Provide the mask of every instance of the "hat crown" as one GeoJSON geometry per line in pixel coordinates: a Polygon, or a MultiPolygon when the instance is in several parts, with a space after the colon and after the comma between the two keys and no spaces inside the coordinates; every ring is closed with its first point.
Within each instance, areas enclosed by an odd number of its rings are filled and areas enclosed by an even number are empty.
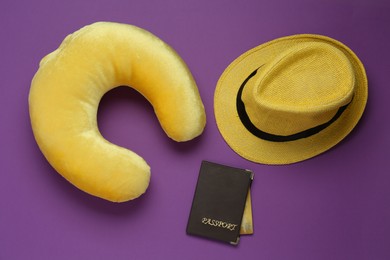
{"type": "Polygon", "coordinates": [[[242,93],[242,98],[247,113],[252,123],[258,128],[265,132],[277,135],[291,135],[320,125],[332,119],[339,109],[349,103],[353,97],[355,82],[353,67],[344,52],[328,43],[311,42],[294,45],[278,55],[273,59],[259,68],[255,76],[248,81],[242,93]]]}

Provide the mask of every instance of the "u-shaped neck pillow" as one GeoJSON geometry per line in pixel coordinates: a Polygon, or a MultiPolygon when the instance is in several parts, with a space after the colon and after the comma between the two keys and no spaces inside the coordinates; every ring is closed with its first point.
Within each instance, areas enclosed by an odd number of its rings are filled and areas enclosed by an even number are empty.
{"type": "Polygon", "coordinates": [[[154,35],[138,27],[118,23],[100,22],[85,27],[66,37],[58,49],[43,58],[39,68],[32,81],[29,97],[29,106],[32,129],[37,143],[43,154],[56,171],[78,188],[90,194],[110,201],[119,202],[127,201],[138,197],[146,191],[150,178],[150,167],[141,157],[129,150],[111,143],[104,139],[98,130],[97,113],[99,102],[105,93],[115,87],[124,85],[131,86],[143,95],[152,105],[162,127],[168,136],[177,141],[191,140],[202,133],[206,120],[204,108],[195,82],[187,66],[174,50],[154,35]]]}

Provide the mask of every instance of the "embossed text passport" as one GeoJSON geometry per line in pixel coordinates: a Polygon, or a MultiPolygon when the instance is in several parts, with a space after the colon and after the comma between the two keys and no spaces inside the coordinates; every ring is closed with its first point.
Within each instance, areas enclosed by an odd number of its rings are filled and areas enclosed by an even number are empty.
{"type": "Polygon", "coordinates": [[[251,183],[253,179],[253,174],[250,170],[235,168],[206,161],[203,161],[201,165],[186,231],[190,235],[194,235],[229,243],[235,245],[239,244],[240,230],[245,207],[247,200],[251,183]]]}

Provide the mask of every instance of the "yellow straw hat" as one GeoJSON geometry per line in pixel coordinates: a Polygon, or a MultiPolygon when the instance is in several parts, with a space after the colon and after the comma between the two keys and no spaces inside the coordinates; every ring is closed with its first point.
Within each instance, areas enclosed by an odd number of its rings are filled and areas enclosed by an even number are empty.
{"type": "Polygon", "coordinates": [[[359,120],[364,110],[368,97],[367,79],[364,67],[356,55],[345,45],[333,39],[324,36],[308,34],[303,34],[280,38],[260,45],[242,54],[227,67],[218,81],[214,98],[214,107],[217,125],[223,137],[230,147],[241,156],[251,161],[266,164],[287,164],[301,161],[316,156],[334,146],[350,133],[359,120]]]}

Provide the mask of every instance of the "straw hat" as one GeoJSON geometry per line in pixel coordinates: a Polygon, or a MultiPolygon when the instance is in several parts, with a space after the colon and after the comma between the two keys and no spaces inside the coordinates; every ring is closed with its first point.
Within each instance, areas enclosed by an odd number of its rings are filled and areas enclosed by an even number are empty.
{"type": "Polygon", "coordinates": [[[230,147],[241,156],[251,161],[266,164],[287,164],[301,161],[319,155],[334,146],[349,134],[362,116],[367,100],[368,93],[367,86],[367,79],[363,65],[358,58],[348,47],[337,41],[328,37],[317,35],[303,34],[280,38],[263,44],[252,49],[241,55],[228,66],[218,81],[214,98],[214,107],[217,125],[223,137],[230,147]]]}

